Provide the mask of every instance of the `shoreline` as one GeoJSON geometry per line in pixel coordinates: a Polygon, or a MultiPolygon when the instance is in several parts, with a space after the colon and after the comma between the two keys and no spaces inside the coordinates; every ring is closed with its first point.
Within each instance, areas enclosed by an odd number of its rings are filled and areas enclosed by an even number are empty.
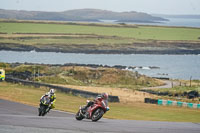
{"type": "Polygon", "coordinates": [[[124,55],[133,54],[143,54],[160,55],[198,55],[200,54],[200,50],[167,50],[142,50],[123,50],[93,50],[75,49],[64,50],[62,49],[48,49],[30,48],[26,49],[22,48],[1,48],[1,45],[0,47],[0,51],[8,51],[25,52],[48,52],[63,53],[67,53],[84,54],[126,54],[124,55]]]}
{"type": "Polygon", "coordinates": [[[164,55],[199,55],[200,53],[200,49],[194,50],[196,49],[180,49],[176,48],[172,49],[172,48],[165,49],[161,50],[163,49],[156,50],[156,48],[152,46],[152,50],[147,49],[133,48],[128,48],[124,47],[123,49],[105,49],[107,48],[101,49],[98,46],[96,49],[92,49],[88,47],[82,48],[81,47],[69,48],[62,49],[58,47],[59,48],[53,48],[49,47],[43,48],[33,47],[35,46],[22,45],[10,44],[13,45],[9,47],[5,44],[1,44],[3,45],[0,45],[0,51],[8,51],[27,52],[48,52],[63,53],[67,53],[86,54],[126,54],[145,54],[164,55]]]}

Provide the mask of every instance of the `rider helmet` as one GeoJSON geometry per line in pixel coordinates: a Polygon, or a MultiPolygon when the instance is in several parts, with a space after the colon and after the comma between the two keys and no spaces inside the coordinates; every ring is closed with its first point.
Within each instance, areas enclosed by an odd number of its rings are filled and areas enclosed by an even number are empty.
{"type": "Polygon", "coordinates": [[[52,89],[49,91],[50,95],[54,95],[55,91],[56,90],[52,89]]]}
{"type": "Polygon", "coordinates": [[[101,96],[104,100],[107,100],[108,98],[108,94],[106,93],[102,93],[101,96]]]}

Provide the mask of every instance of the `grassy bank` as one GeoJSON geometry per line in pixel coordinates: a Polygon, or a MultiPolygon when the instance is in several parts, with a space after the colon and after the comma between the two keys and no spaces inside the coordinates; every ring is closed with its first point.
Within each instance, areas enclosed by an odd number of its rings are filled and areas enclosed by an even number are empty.
{"type": "Polygon", "coordinates": [[[73,65],[69,66],[60,65],[60,66],[49,65],[29,64],[12,64],[0,63],[0,67],[5,68],[7,74],[10,74],[18,78],[33,80],[40,82],[54,84],[70,85],[83,86],[109,87],[120,88],[126,88],[135,90],[144,87],[153,86],[157,86],[162,84],[162,82],[156,79],[151,78],[144,75],[141,75],[135,72],[113,68],[100,67],[94,68],[90,67],[74,66],[73,65]],[[35,72],[35,76],[33,76],[34,74],[35,72]],[[38,74],[39,71],[39,76],[38,74]]]}
{"type": "MultiPolygon", "coordinates": [[[[110,111],[106,113],[105,117],[115,119],[141,120],[163,121],[189,122],[200,122],[200,110],[194,109],[183,108],[173,107],[167,107],[148,104],[141,103],[136,102],[138,103],[109,103],[109,105],[111,109],[110,111]]],[[[24,86],[17,84],[13,84],[4,82],[0,82],[0,98],[23,103],[38,107],[40,96],[47,92],[49,88],[36,88],[29,86],[24,86]]],[[[86,99],[85,98],[73,96],[69,94],[62,93],[58,91],[55,93],[57,94],[56,109],[72,112],[74,112],[74,113],[78,110],[79,106],[85,104],[86,99]]]]}

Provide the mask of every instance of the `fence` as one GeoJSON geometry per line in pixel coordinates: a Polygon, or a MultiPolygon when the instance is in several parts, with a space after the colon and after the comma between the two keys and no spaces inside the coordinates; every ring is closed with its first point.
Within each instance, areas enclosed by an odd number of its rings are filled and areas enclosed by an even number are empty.
{"type": "MultiPolygon", "coordinates": [[[[21,83],[25,85],[29,85],[34,86],[39,88],[41,86],[55,89],[63,92],[72,94],[76,96],[81,96],[87,98],[94,98],[98,95],[100,94],[86,91],[78,90],[70,88],[64,87],[53,85],[42,83],[30,81],[14,78],[10,77],[6,77],[6,81],[8,82],[17,83],[21,83]]],[[[108,101],[111,102],[119,102],[119,97],[117,96],[109,96],[109,97],[108,101]]]]}
{"type": "Polygon", "coordinates": [[[177,101],[165,100],[159,99],[155,99],[145,98],[145,103],[158,104],[158,105],[171,106],[185,107],[192,108],[200,109],[200,104],[192,103],[183,102],[177,101]]]}

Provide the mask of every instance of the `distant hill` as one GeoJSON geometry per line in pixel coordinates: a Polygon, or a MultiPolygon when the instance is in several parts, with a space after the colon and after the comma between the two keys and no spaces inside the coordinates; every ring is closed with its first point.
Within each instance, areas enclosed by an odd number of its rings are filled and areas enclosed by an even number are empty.
{"type": "Polygon", "coordinates": [[[66,21],[89,21],[98,22],[102,20],[114,20],[117,22],[140,22],[144,23],[166,21],[168,20],[161,17],[153,16],[149,14],[145,13],[132,11],[130,12],[115,12],[106,10],[94,9],[81,9],[71,10],[60,12],[54,12],[34,11],[14,10],[8,10],[0,9],[0,18],[6,19],[10,19],[29,20],[47,20],[66,21]]]}

